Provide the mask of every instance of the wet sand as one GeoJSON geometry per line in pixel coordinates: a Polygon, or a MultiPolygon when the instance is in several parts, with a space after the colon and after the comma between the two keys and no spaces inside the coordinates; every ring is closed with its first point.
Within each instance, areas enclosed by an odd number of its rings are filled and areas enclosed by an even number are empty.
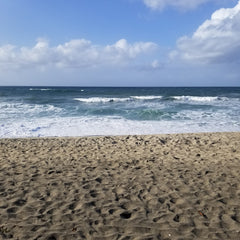
{"type": "Polygon", "coordinates": [[[0,239],[28,240],[33,239],[45,240],[78,239],[139,239],[165,239],[183,240],[198,239],[240,239],[240,132],[236,133],[213,133],[105,137],[55,138],[9,139],[0,139],[0,239]]]}

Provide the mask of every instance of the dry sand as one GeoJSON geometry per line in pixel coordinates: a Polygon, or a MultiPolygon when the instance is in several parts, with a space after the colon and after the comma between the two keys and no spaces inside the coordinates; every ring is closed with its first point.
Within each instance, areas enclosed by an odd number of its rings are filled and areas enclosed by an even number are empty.
{"type": "Polygon", "coordinates": [[[240,239],[240,133],[209,133],[205,134],[179,134],[171,135],[67,138],[0,139],[0,239],[17,239],[21,240],[38,239],[50,240],[59,239],[125,239],[172,239],[176,240],[201,239],[240,239]]]}

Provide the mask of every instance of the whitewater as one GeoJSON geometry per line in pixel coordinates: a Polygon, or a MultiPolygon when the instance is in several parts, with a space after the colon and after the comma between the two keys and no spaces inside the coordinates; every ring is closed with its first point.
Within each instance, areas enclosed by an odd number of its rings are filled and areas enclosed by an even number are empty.
{"type": "Polygon", "coordinates": [[[0,87],[0,138],[35,137],[70,136],[117,135],[142,134],[178,133],[197,132],[223,132],[240,131],[240,87],[235,87],[227,88],[221,87],[205,88],[201,87],[195,88],[165,88],[157,87],[147,88],[127,87],[125,88],[109,87],[31,87],[0,87]]]}

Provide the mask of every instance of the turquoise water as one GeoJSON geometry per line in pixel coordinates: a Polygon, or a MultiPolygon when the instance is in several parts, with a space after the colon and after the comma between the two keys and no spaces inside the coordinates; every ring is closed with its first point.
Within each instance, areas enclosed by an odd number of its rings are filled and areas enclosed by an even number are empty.
{"type": "Polygon", "coordinates": [[[163,88],[159,87],[149,88],[144,87],[140,88],[133,88],[103,87],[99,88],[89,87],[0,87],[0,137],[28,137],[51,136],[76,136],[99,135],[151,134],[189,132],[240,131],[240,87],[224,88],[218,87],[208,88],[197,87],[191,88],[163,88]]]}

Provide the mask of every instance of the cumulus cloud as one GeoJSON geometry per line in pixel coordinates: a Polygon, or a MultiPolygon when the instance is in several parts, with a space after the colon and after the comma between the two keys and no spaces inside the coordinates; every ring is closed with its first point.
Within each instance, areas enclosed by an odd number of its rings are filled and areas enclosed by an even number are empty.
{"type": "Polygon", "coordinates": [[[135,65],[134,68],[139,72],[151,72],[153,73],[160,70],[162,71],[164,69],[165,65],[166,64],[162,62],[158,62],[160,61],[156,59],[150,62],[147,62],[135,65]]]}
{"type": "Polygon", "coordinates": [[[177,50],[171,53],[171,57],[179,56],[183,59],[193,61],[205,62],[207,63],[212,62],[216,63],[225,62],[240,62],[240,0],[235,7],[231,8],[223,8],[216,11],[212,14],[211,19],[207,20],[201,25],[199,27],[191,37],[184,36],[180,38],[177,42],[177,50]]]}
{"type": "Polygon", "coordinates": [[[75,39],[60,45],[51,47],[47,41],[43,39],[38,39],[36,45],[32,47],[18,47],[11,45],[5,45],[0,48],[0,69],[7,68],[5,69],[14,68],[31,67],[36,66],[41,68],[46,67],[73,68],[82,68],[106,65],[119,65],[129,63],[132,61],[137,61],[141,55],[148,54],[157,49],[157,44],[150,42],[137,42],[132,44],[128,43],[124,38],[111,45],[102,46],[94,45],[89,41],[85,39],[75,39]]]}
{"type": "Polygon", "coordinates": [[[211,1],[214,1],[212,0],[143,0],[144,4],[148,7],[154,10],[161,10],[169,6],[170,7],[171,7],[183,10],[188,10],[193,9],[204,3],[211,1]]]}
{"type": "Polygon", "coordinates": [[[151,42],[139,42],[132,44],[128,44],[128,42],[124,39],[118,40],[115,44],[106,46],[103,50],[103,56],[107,57],[111,61],[115,59],[117,60],[132,59],[136,58],[137,56],[141,54],[145,54],[157,48],[157,45],[151,42]]]}

